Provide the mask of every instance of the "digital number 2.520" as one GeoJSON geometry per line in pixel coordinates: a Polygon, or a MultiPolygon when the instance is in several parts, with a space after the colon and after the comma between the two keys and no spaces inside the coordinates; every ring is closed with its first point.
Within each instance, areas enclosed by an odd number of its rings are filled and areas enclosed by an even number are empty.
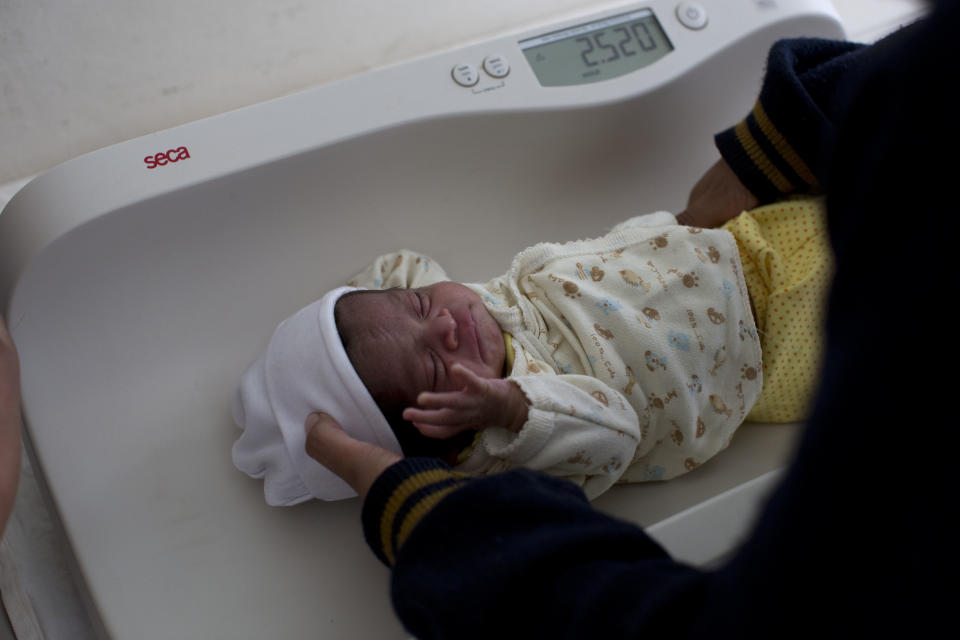
{"type": "Polygon", "coordinates": [[[640,51],[650,51],[656,48],[656,43],[645,23],[639,22],[628,26],[619,26],[612,30],[614,35],[610,36],[607,30],[600,30],[590,37],[586,36],[577,38],[576,42],[583,43],[584,47],[581,52],[583,63],[588,67],[593,67],[601,64],[636,55],[640,51]]]}

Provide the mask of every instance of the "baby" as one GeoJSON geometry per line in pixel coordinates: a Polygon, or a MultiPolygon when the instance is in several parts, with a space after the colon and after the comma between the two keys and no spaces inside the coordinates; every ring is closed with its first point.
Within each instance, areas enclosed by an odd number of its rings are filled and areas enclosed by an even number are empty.
{"type": "Polygon", "coordinates": [[[355,436],[403,454],[444,457],[465,473],[490,473],[520,465],[575,480],[592,499],[617,482],[671,479],[700,465],[725,447],[762,394],[761,348],[737,237],[725,230],[678,226],[673,215],[661,212],[628,220],[600,238],[563,244],[543,243],[518,253],[506,273],[484,284],[454,284],[432,259],[406,250],[380,257],[346,286],[335,290],[279,325],[264,355],[246,371],[234,408],[235,419],[244,430],[233,451],[236,466],[264,481],[268,503],[291,504],[314,497],[336,499],[352,495],[350,488],[303,454],[303,422],[310,411],[326,411],[355,436]]]}

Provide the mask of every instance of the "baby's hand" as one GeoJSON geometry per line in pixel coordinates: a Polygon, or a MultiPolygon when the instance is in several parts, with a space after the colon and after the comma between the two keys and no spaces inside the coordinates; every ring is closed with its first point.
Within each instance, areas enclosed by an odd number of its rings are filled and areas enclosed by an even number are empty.
{"type": "Polygon", "coordinates": [[[423,435],[433,438],[446,439],[468,429],[484,429],[490,427],[502,427],[518,433],[527,419],[529,403],[520,388],[511,380],[495,378],[484,379],[459,364],[454,364],[450,371],[454,381],[462,387],[460,391],[442,392],[421,392],[417,399],[419,407],[410,407],[404,410],[402,418],[413,423],[423,435]]]}

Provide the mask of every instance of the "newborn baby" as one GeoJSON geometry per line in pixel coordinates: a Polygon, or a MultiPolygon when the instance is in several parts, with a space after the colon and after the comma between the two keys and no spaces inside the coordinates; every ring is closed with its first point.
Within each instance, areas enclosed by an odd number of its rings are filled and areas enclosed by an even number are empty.
{"type": "MultiPolygon", "coordinates": [[[[436,440],[446,440],[466,430],[501,427],[518,433],[527,419],[528,402],[518,384],[505,378],[506,338],[476,292],[461,284],[445,281],[417,288],[406,288],[410,283],[402,274],[409,273],[408,264],[424,263],[423,275],[430,273],[430,259],[405,251],[379,258],[375,272],[393,263],[387,279],[405,283],[383,291],[362,290],[343,294],[334,306],[337,329],[352,365],[392,427],[405,454],[447,457],[459,446],[448,447],[436,440]]],[[[416,272],[411,280],[422,280],[416,272]]]]}
{"type": "Polygon", "coordinates": [[[425,256],[405,251],[381,257],[346,287],[336,289],[279,325],[264,355],[245,372],[234,408],[235,419],[244,430],[233,451],[237,467],[264,481],[270,504],[292,504],[314,497],[337,499],[354,495],[344,482],[304,455],[303,421],[312,410],[328,412],[352,435],[406,455],[455,456],[456,469],[469,473],[490,473],[520,465],[572,479],[593,499],[617,482],[668,479],[695,468],[726,447],[761,392],[761,353],[736,241],[726,230],[679,227],[671,214],[657,213],[628,220],[600,238],[561,244],[543,242],[516,255],[507,273],[484,284],[449,283],[441,267],[425,256]]]}

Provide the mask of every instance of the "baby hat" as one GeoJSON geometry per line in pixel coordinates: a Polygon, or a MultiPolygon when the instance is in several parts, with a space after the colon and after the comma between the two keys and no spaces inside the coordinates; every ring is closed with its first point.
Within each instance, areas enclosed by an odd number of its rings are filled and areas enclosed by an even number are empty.
{"type": "Polygon", "coordinates": [[[275,506],[296,504],[314,497],[326,500],[338,500],[355,496],[356,492],[343,480],[308,456],[305,451],[306,436],[304,424],[309,413],[320,411],[329,414],[353,437],[403,455],[399,444],[388,423],[353,367],[341,342],[334,319],[334,307],[340,297],[357,288],[341,287],[330,292],[285,320],[276,328],[265,351],[244,373],[233,403],[233,418],[243,432],[233,446],[232,456],[235,466],[252,477],[264,480],[264,492],[267,503],[275,506]]]}

